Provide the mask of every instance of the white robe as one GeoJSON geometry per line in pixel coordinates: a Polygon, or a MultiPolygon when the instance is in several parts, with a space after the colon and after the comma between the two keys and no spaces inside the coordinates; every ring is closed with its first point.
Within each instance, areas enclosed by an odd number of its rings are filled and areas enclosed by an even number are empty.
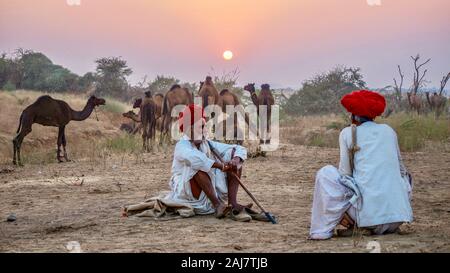
{"type": "Polygon", "coordinates": [[[346,211],[355,220],[359,227],[368,227],[374,229],[377,234],[391,231],[404,222],[411,222],[413,218],[410,200],[412,187],[401,159],[396,134],[389,126],[372,122],[367,122],[357,127],[357,145],[361,148],[355,155],[355,167],[352,180],[358,191],[359,205],[350,203],[356,192],[343,184],[344,180],[348,181],[351,174],[348,150],[352,143],[351,128],[347,127],[340,133],[340,158],[339,169],[332,166],[326,166],[317,172],[312,210],[310,235],[311,239],[326,239],[332,237],[335,228],[339,223],[346,211]]]}
{"type": "MultiPolygon", "coordinates": [[[[185,134],[178,142],[175,147],[172,169],[172,175],[170,179],[169,184],[171,191],[165,198],[175,202],[187,204],[193,207],[196,214],[210,214],[216,212],[211,202],[203,191],[202,191],[198,200],[192,194],[190,181],[195,174],[199,171],[207,172],[209,176],[217,197],[223,202],[227,202],[227,187],[226,174],[220,170],[212,167],[216,160],[210,150],[208,143],[205,140],[200,146],[200,150],[195,147],[195,145],[190,142],[188,137],[185,134]]],[[[244,147],[237,145],[231,145],[208,140],[217,153],[226,161],[231,160],[232,149],[235,148],[234,156],[240,157],[243,161],[247,159],[247,151],[244,147]]]]}

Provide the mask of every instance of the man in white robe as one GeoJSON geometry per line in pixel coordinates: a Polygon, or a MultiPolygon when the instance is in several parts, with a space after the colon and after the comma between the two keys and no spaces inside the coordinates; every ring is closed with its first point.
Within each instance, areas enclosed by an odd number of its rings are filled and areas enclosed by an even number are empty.
{"type": "Polygon", "coordinates": [[[352,128],[348,127],[342,130],[339,138],[340,152],[340,158],[339,169],[332,166],[326,166],[317,172],[314,194],[311,219],[310,239],[320,240],[332,238],[336,226],[340,223],[349,228],[356,226],[367,229],[378,235],[395,232],[402,223],[413,221],[413,216],[410,201],[412,185],[410,176],[403,165],[399,149],[396,133],[388,125],[374,123],[373,119],[384,112],[385,104],[384,97],[375,92],[360,90],[344,96],[341,102],[348,111],[352,113],[352,121],[357,126],[356,133],[357,145],[359,149],[354,155],[354,166],[351,166],[352,128]]]}
{"type": "Polygon", "coordinates": [[[215,213],[218,218],[224,217],[230,207],[233,219],[241,221],[251,221],[251,216],[245,213],[244,206],[237,203],[237,195],[239,183],[232,175],[227,175],[227,173],[232,172],[240,177],[243,163],[247,158],[247,152],[244,147],[237,145],[230,145],[209,140],[205,137],[206,133],[204,129],[205,122],[204,115],[202,108],[192,104],[187,107],[180,115],[180,129],[183,133],[182,137],[178,142],[175,147],[172,169],[172,175],[169,184],[172,191],[165,197],[178,203],[187,204],[194,208],[195,214],[210,214],[215,213]],[[211,149],[213,149],[227,163],[221,163],[215,156],[211,149]]]}

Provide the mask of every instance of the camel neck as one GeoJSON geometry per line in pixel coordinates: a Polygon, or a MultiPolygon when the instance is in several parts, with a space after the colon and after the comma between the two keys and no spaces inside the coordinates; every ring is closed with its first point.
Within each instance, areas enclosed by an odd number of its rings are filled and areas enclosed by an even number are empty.
{"type": "Polygon", "coordinates": [[[94,108],[94,106],[93,104],[88,102],[82,111],[76,111],[72,110],[72,120],[78,121],[82,121],[88,118],[91,114],[94,108]]]}
{"type": "Polygon", "coordinates": [[[249,93],[250,91],[250,95],[252,102],[255,103],[253,104],[257,106],[259,105],[258,98],[256,94],[255,90],[250,90],[249,93]]]}

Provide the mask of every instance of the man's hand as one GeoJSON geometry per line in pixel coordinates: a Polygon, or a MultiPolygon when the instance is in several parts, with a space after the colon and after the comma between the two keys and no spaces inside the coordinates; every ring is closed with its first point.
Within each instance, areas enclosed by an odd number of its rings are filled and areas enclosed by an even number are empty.
{"type": "Polygon", "coordinates": [[[240,168],[241,170],[242,165],[242,161],[240,157],[235,157],[227,164],[230,164],[232,167],[232,171],[233,171],[237,172],[240,168]]]}

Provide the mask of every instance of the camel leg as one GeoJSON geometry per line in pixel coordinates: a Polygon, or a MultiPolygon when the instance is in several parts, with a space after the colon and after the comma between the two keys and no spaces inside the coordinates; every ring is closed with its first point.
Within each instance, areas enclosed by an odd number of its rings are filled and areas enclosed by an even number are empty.
{"type": "Polygon", "coordinates": [[[148,140],[148,128],[147,124],[145,124],[142,129],[143,129],[142,137],[143,145],[143,151],[146,152],[148,151],[147,138],[148,140]]]}
{"type": "Polygon", "coordinates": [[[13,140],[13,165],[17,165],[16,157],[17,151],[17,138],[16,136],[13,140]]]}
{"type": "Polygon", "coordinates": [[[17,162],[19,166],[23,166],[21,158],[21,146],[26,135],[27,135],[32,131],[31,126],[26,126],[28,127],[22,127],[22,128],[18,135],[14,138],[13,142],[15,147],[15,151],[17,158],[17,162]]]}
{"type": "Polygon", "coordinates": [[[154,146],[154,143],[156,130],[154,122],[153,121],[150,127],[150,148],[153,153],[154,146]]]}
{"type": "Polygon", "coordinates": [[[163,145],[163,141],[165,129],[165,118],[166,118],[164,114],[162,117],[160,135],[159,144],[162,145],[163,145]]]}
{"type": "Polygon", "coordinates": [[[57,159],[59,163],[61,163],[63,162],[61,158],[62,158],[61,153],[61,149],[63,133],[64,129],[63,128],[65,127],[59,127],[58,137],[57,142],[57,159]]]}
{"type": "Polygon", "coordinates": [[[64,159],[68,162],[72,161],[68,158],[68,157],[66,149],[66,145],[67,141],[66,143],[65,130],[65,125],[63,128],[62,137],[62,141],[63,151],[64,159]]]}

